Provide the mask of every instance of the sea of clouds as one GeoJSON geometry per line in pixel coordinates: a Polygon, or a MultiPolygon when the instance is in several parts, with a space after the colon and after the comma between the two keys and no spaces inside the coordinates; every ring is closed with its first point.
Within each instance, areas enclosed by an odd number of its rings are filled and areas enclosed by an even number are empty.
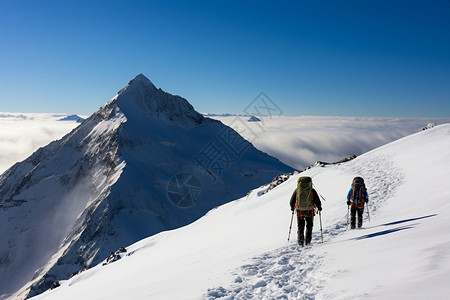
{"type": "Polygon", "coordinates": [[[450,122],[450,118],[410,118],[366,117],[325,117],[307,116],[289,117],[285,116],[275,117],[261,117],[261,122],[248,122],[249,117],[235,116],[215,116],[213,117],[232,127],[244,137],[249,140],[259,149],[275,157],[298,170],[302,170],[318,161],[335,162],[347,157],[364,153],[383,145],[422,130],[426,126],[430,123],[442,124],[450,122]]]}
{"type": "MultiPolygon", "coordinates": [[[[245,138],[250,141],[259,149],[277,158],[283,162],[297,169],[302,170],[318,161],[335,162],[352,155],[358,155],[421,130],[430,123],[442,124],[450,122],[450,118],[385,118],[363,117],[319,117],[309,116],[289,117],[285,116],[260,118],[262,122],[247,122],[250,117],[236,116],[215,116],[213,117],[234,128],[245,138]]],[[[62,137],[80,124],[74,121],[59,121],[68,115],[57,114],[0,113],[0,173],[4,172],[15,163],[25,159],[40,147],[62,137]]]]}
{"type": "Polygon", "coordinates": [[[54,140],[59,139],[80,124],[73,121],[58,121],[62,118],[66,117],[66,114],[58,114],[0,113],[0,175],[15,163],[24,160],[39,148],[46,145],[54,140]]]}

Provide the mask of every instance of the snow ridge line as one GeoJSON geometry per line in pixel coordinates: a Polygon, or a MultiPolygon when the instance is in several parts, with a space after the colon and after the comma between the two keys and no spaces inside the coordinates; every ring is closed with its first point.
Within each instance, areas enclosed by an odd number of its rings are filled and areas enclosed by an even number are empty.
{"type": "MultiPolygon", "coordinates": [[[[319,254],[323,251],[311,251],[320,246],[320,235],[314,233],[312,246],[301,247],[296,244],[292,244],[263,254],[251,259],[251,263],[242,266],[232,273],[235,278],[228,288],[221,286],[208,289],[204,295],[205,299],[222,299],[226,300],[241,299],[315,299],[317,294],[325,285],[326,280],[339,274],[329,274],[321,268],[325,253],[319,254]]],[[[357,160],[338,166],[345,174],[357,174],[365,179],[369,194],[370,210],[373,218],[385,202],[395,195],[396,189],[402,184],[404,176],[400,169],[396,167],[392,159],[387,157],[373,156],[368,155],[362,159],[357,160]]],[[[323,229],[324,242],[328,242],[347,231],[347,222],[346,217],[342,220],[323,229]]]]}

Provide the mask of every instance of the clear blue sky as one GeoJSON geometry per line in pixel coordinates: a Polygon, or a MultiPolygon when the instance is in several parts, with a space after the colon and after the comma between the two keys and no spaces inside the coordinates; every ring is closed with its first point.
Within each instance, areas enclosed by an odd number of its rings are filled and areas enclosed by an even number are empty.
{"type": "Polygon", "coordinates": [[[383,0],[379,1],[179,1],[91,0],[87,1],[55,0],[0,0],[0,112],[60,112],[90,115],[111,98],[136,75],[143,73],[157,86],[168,92],[184,96],[199,112],[240,113],[262,90],[288,115],[450,117],[450,1],[383,0]]]}

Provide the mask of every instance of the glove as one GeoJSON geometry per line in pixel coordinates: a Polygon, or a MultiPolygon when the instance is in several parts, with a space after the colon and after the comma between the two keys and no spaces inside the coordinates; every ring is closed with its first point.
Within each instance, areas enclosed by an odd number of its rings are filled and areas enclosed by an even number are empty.
{"type": "Polygon", "coordinates": [[[318,207],[318,210],[321,211],[322,211],[322,207],[318,207]]]}
{"type": "Polygon", "coordinates": [[[347,202],[348,207],[351,203],[350,201],[347,201],[347,202]]]}
{"type": "Polygon", "coordinates": [[[366,198],[365,203],[368,203],[368,200],[366,198]]]}

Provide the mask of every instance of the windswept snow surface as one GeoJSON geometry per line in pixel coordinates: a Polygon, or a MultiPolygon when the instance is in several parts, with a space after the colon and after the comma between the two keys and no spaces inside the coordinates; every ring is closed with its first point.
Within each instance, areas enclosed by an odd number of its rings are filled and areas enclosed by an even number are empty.
{"type": "Polygon", "coordinates": [[[450,124],[445,124],[407,137],[376,149],[349,162],[338,165],[318,166],[296,175],[264,195],[265,186],[255,190],[250,195],[216,208],[194,223],[179,229],[158,234],[127,247],[121,259],[105,266],[99,265],[61,283],[61,287],[46,292],[34,299],[252,299],[424,299],[443,299],[449,295],[450,256],[449,213],[450,188],[448,184],[450,173],[450,124]],[[322,200],[323,245],[320,240],[319,220],[316,216],[312,245],[304,248],[296,246],[296,225],[294,220],[290,243],[287,239],[291,214],[288,203],[298,177],[304,175],[311,176],[317,190],[326,201],[322,200]],[[363,229],[347,230],[346,195],[354,176],[364,176],[369,193],[370,222],[366,211],[363,229]]]}

